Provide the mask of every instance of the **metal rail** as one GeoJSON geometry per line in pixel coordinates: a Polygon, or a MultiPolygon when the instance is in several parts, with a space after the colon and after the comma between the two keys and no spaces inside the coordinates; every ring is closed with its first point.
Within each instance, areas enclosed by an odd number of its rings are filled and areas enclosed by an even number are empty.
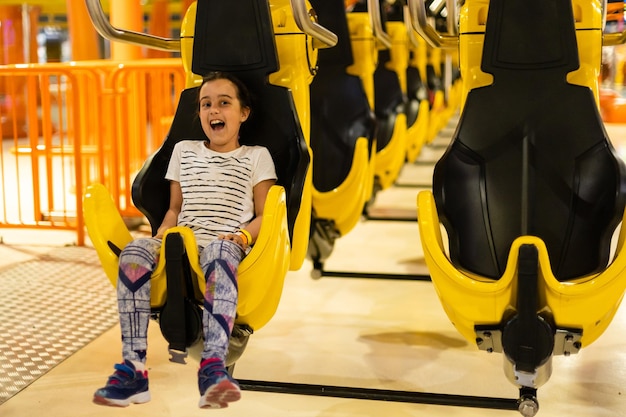
{"type": "Polygon", "coordinates": [[[387,49],[391,48],[392,44],[391,38],[383,29],[382,18],[380,10],[380,0],[368,0],[367,5],[373,31],[374,37],[387,49]]]}
{"type": "Polygon", "coordinates": [[[100,35],[107,39],[136,45],[145,46],[154,49],[168,51],[181,51],[180,39],[158,37],[158,36],[127,30],[117,28],[112,25],[108,19],[102,7],[100,0],[86,0],[87,9],[94,26],[100,35]]]}
{"type": "Polygon", "coordinates": [[[238,379],[240,386],[243,390],[251,391],[301,395],[356,399],[366,400],[383,401],[465,407],[518,411],[518,400],[514,399],[460,395],[431,393],[391,390],[333,386],[310,384],[276,382],[266,381],[244,380],[238,379]]]}
{"type": "MultiPolygon", "coordinates": [[[[116,28],[109,21],[102,7],[100,0],[86,0],[87,9],[94,26],[100,35],[107,39],[127,43],[148,47],[154,49],[169,51],[181,51],[181,44],[179,39],[159,37],[154,35],[116,28]]],[[[318,47],[330,47],[335,46],[338,40],[337,36],[332,32],[322,26],[311,20],[311,17],[307,10],[305,0],[292,0],[290,1],[296,23],[300,30],[309,35],[319,42],[318,47]]]]}
{"type": "Polygon", "coordinates": [[[290,0],[291,5],[293,12],[295,21],[298,28],[318,42],[314,46],[318,48],[323,48],[332,47],[336,45],[338,41],[337,35],[327,29],[311,19],[311,16],[307,10],[306,4],[306,0],[290,0]]]}
{"type": "Polygon", "coordinates": [[[426,8],[424,0],[408,0],[409,11],[411,18],[411,22],[414,29],[434,48],[454,49],[458,48],[459,42],[459,37],[455,35],[443,35],[438,32],[428,23],[427,18],[426,8]]]}

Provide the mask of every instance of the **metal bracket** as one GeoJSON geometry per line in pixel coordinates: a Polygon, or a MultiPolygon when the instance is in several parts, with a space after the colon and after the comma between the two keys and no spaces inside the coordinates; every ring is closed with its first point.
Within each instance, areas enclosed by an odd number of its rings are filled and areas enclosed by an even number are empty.
{"type": "Polygon", "coordinates": [[[498,329],[477,329],[475,330],[476,334],[476,343],[479,349],[486,351],[489,353],[496,352],[500,353],[503,352],[502,339],[502,331],[498,329]]]}
{"type": "Polygon", "coordinates": [[[168,351],[170,355],[170,361],[176,363],[182,364],[186,364],[186,360],[185,360],[188,356],[188,350],[182,351],[175,349],[169,348],[168,351]]]}
{"type": "Polygon", "coordinates": [[[558,355],[563,355],[567,356],[578,353],[582,347],[581,339],[582,337],[582,331],[577,329],[575,330],[557,329],[555,336],[555,342],[553,354],[558,355]]]}

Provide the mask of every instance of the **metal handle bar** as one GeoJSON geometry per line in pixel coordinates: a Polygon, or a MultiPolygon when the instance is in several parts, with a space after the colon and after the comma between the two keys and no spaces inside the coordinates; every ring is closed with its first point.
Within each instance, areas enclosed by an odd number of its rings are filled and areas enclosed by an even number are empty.
{"type": "Polygon", "coordinates": [[[430,25],[428,24],[425,4],[423,0],[408,0],[408,3],[412,26],[432,47],[448,49],[457,49],[459,41],[458,36],[452,35],[442,35],[438,32],[430,25]]]}
{"type": "Polygon", "coordinates": [[[368,10],[373,30],[374,37],[387,49],[391,48],[392,42],[390,37],[383,29],[382,21],[382,17],[380,11],[380,0],[368,0],[367,3],[368,10]]]}
{"type": "MultiPolygon", "coordinates": [[[[626,30],[621,32],[609,33],[603,33],[602,46],[615,46],[620,45],[626,43],[626,30]]],[[[602,30],[604,31],[606,26],[607,16],[608,9],[607,0],[602,0],[602,30]]]]}
{"type": "Polygon", "coordinates": [[[409,14],[409,10],[408,6],[404,6],[404,12],[403,16],[405,25],[407,29],[408,37],[410,44],[414,47],[419,47],[419,41],[418,39],[411,23],[411,19],[409,14]]]}
{"type": "Polygon", "coordinates": [[[337,35],[315,22],[311,20],[310,15],[307,10],[306,4],[306,0],[290,0],[291,5],[294,15],[295,22],[299,29],[322,44],[315,47],[323,48],[332,47],[336,45],[338,41],[337,35]]]}
{"type": "Polygon", "coordinates": [[[107,39],[148,47],[155,49],[167,51],[181,51],[180,39],[165,38],[133,31],[119,29],[111,25],[102,7],[100,0],[86,0],[87,9],[94,26],[100,35],[107,39]]]}
{"type": "Polygon", "coordinates": [[[457,7],[457,0],[446,0],[447,15],[446,19],[448,34],[451,35],[458,35],[458,27],[456,19],[457,7]]]}
{"type": "Polygon", "coordinates": [[[605,46],[615,46],[620,45],[626,43],[626,31],[622,31],[624,32],[608,33],[604,33],[603,36],[602,45],[605,46]]]}

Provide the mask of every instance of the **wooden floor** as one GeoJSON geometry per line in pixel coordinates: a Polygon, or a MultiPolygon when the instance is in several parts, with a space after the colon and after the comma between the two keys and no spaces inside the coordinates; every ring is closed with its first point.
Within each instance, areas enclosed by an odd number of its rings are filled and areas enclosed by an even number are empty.
{"type": "MultiPolygon", "coordinates": [[[[447,319],[430,282],[412,280],[311,277],[311,265],[307,261],[301,270],[288,273],[278,311],[268,325],[252,335],[248,347],[236,367],[234,376],[250,384],[291,383],[412,392],[432,400],[434,394],[445,394],[442,398],[490,397],[492,406],[502,399],[516,399],[518,391],[503,375],[502,355],[485,353],[463,340],[447,319]]],[[[151,323],[148,361],[152,398],[149,403],[119,409],[93,405],[91,399],[94,391],[105,383],[114,363],[120,360],[120,333],[117,324],[1,405],[0,417],[44,416],[49,417],[169,416],[188,417],[204,415],[271,417],[430,417],[517,416],[519,412],[494,409],[266,392],[244,390],[242,400],[223,410],[202,410],[197,407],[198,394],[196,378],[198,351],[194,350],[187,366],[168,362],[166,345],[156,325],[151,323]]],[[[554,357],[552,378],[539,391],[540,417],[626,417],[626,307],[622,306],[609,327],[599,340],[576,355],[554,357]]],[[[365,220],[339,241],[324,269],[331,271],[410,274],[426,273],[416,221],[365,220]]],[[[414,217],[416,192],[431,180],[427,165],[419,163],[405,166],[398,185],[382,192],[377,199],[375,210],[378,215],[414,217]]],[[[430,159],[443,148],[425,149],[420,158],[430,159]]],[[[617,125],[611,132],[620,138],[623,128],[617,125]]],[[[36,250],[26,241],[14,247],[36,250]]],[[[622,144],[615,138],[616,148],[622,152],[622,144]]],[[[27,258],[33,254],[26,250],[21,254],[27,258]]]]}

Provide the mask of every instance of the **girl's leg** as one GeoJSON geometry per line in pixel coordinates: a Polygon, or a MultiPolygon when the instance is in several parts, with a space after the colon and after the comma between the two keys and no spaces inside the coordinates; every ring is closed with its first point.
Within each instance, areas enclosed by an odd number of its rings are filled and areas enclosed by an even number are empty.
{"type": "Polygon", "coordinates": [[[244,256],[244,252],[236,243],[225,240],[215,240],[210,243],[201,252],[200,259],[201,267],[205,273],[206,285],[203,316],[204,346],[202,358],[218,358],[224,361],[226,356],[230,337],[233,328],[237,305],[238,297],[237,269],[244,256]]]}
{"type": "Polygon", "coordinates": [[[118,306],[122,336],[123,354],[124,362],[116,365],[114,374],[110,376],[105,386],[96,391],[93,398],[94,403],[102,405],[123,407],[133,403],[143,403],[150,400],[150,395],[147,374],[144,367],[147,345],[147,330],[150,317],[150,279],[157,262],[161,240],[150,238],[134,240],[120,253],[117,288],[118,306]]]}
{"type": "Polygon", "coordinates": [[[118,306],[122,336],[123,352],[123,358],[130,361],[144,362],[147,348],[147,331],[151,313],[150,302],[150,279],[153,271],[156,266],[161,245],[161,240],[152,238],[136,239],[127,245],[119,256],[119,271],[117,289],[118,306]]]}
{"type": "Polygon", "coordinates": [[[239,386],[235,380],[226,372],[224,363],[228,348],[230,335],[233,328],[237,305],[238,295],[237,270],[240,262],[244,255],[243,250],[235,243],[225,240],[214,240],[201,251],[200,260],[206,279],[206,287],[204,303],[203,322],[205,340],[200,367],[198,374],[198,384],[200,393],[199,408],[224,408],[231,402],[239,400],[241,395],[239,386]]]}

